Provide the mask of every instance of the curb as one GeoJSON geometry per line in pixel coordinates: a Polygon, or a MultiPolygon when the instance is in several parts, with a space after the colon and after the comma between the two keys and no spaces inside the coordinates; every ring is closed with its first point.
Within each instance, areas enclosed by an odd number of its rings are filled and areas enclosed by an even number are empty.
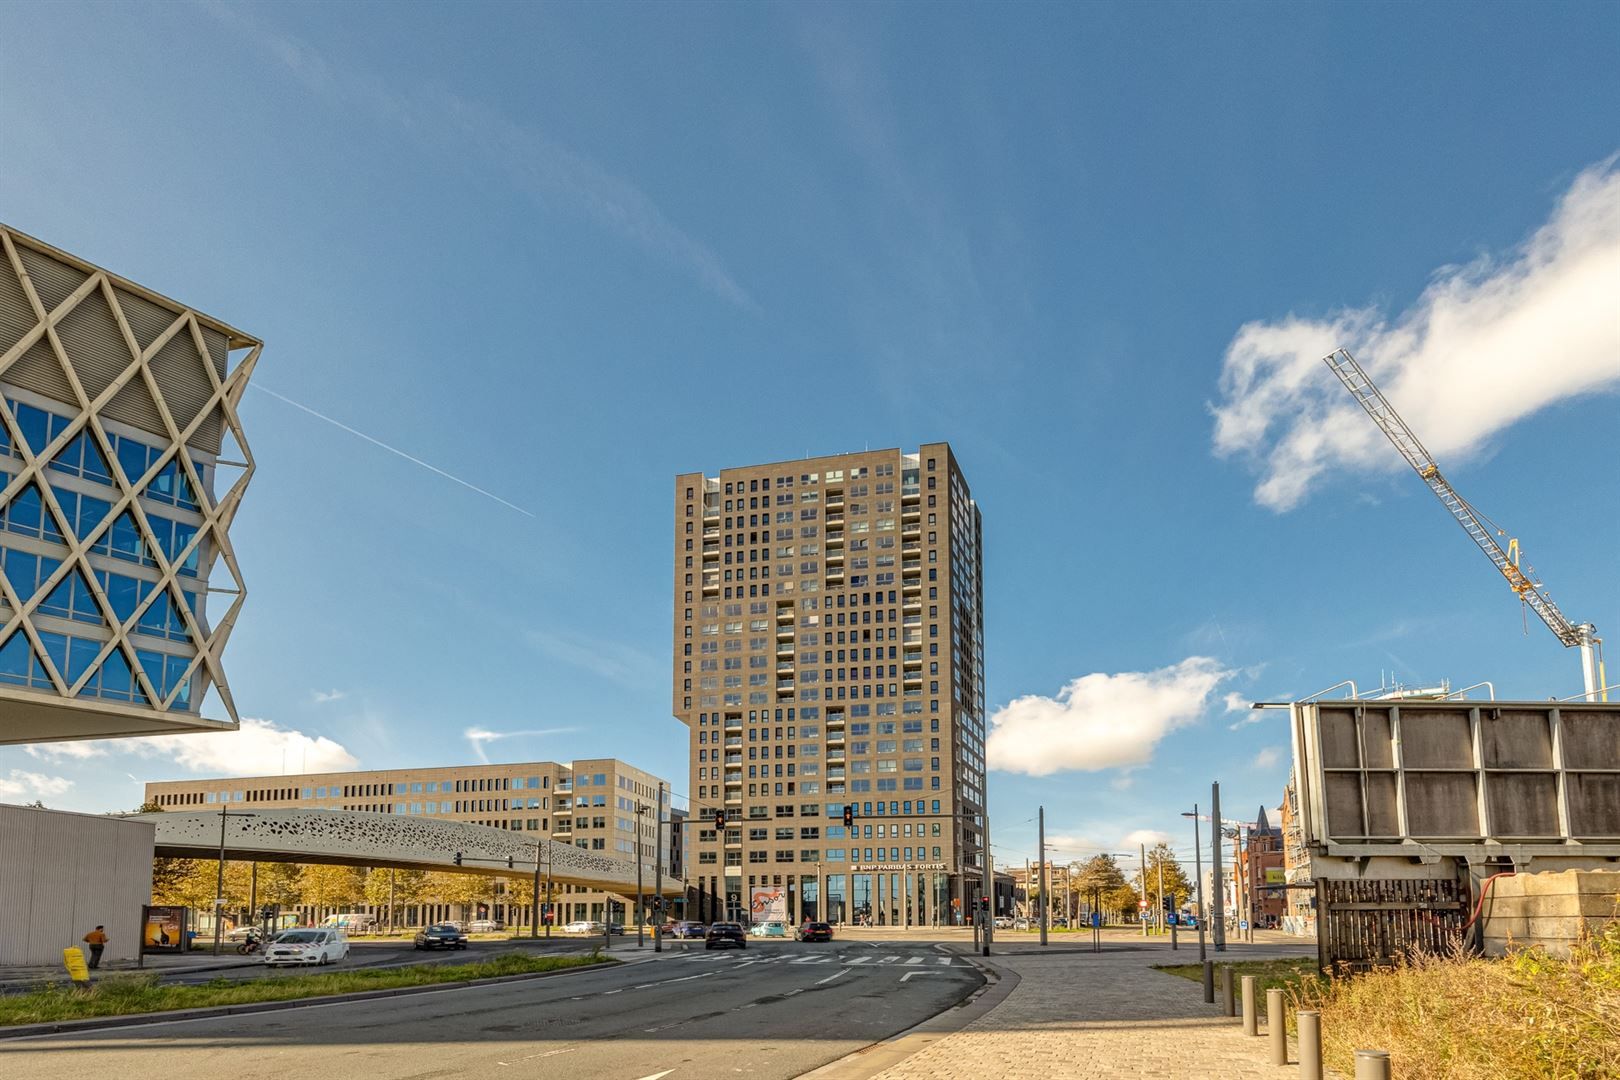
{"type": "Polygon", "coordinates": [[[796,1080],[866,1080],[910,1057],[928,1046],[961,1030],[1000,1005],[1019,984],[1020,978],[1015,972],[969,952],[959,953],[986,977],[986,983],[955,1005],[899,1033],[851,1052],[843,1057],[800,1075],[796,1080]]]}
{"type": "Polygon", "coordinates": [[[373,1000],[542,979],[589,972],[623,962],[609,959],[602,963],[544,972],[524,973],[480,979],[307,997],[294,999],[202,1008],[131,1014],[0,1027],[0,1042],[46,1035],[138,1026],[289,1010],[293,1009],[373,1000]]]}

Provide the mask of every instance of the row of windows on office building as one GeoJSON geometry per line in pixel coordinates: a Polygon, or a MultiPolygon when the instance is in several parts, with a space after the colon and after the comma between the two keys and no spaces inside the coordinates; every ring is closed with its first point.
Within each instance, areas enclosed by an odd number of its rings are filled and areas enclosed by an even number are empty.
{"type": "MultiPolygon", "coordinates": [[[[149,704],[121,650],[115,647],[97,669],[94,661],[106,644],[105,640],[72,636],[44,630],[36,630],[50,661],[69,686],[94,670],[78,695],[139,704],[149,704]]],[[[42,660],[34,651],[24,632],[18,629],[0,648],[0,683],[52,691],[57,690],[42,660]]],[[[188,710],[191,702],[191,682],[184,675],[193,657],[166,654],[148,649],[136,649],[136,658],[151,684],[165,700],[178,688],[173,707],[188,710]]]]}
{"type": "MultiPolygon", "coordinates": [[[[86,429],[76,436],[47,463],[47,468],[109,486],[114,484],[113,470],[90,433],[86,429]]],[[[7,398],[6,403],[11,409],[30,453],[36,456],[72,425],[72,417],[7,398]]],[[[192,511],[200,511],[201,506],[177,457],[169,460],[141,493],[144,497],[192,511]]],[[[107,432],[108,441],[128,482],[135,485],[163,455],[163,450],[128,436],[107,432]]],[[[0,425],[0,456],[22,458],[21,448],[14,443],[4,425],[0,425]]],[[[196,465],[199,478],[207,485],[206,465],[196,465]]]]}

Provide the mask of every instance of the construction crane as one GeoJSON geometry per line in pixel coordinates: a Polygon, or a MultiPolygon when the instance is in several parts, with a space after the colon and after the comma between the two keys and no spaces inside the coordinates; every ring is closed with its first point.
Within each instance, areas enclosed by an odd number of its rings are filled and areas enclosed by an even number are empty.
{"type": "Polygon", "coordinates": [[[1505,534],[1482,516],[1445,479],[1426,448],[1349,352],[1341,348],[1323,359],[1329,367],[1506,580],[1523,604],[1528,605],[1566,647],[1580,649],[1585,699],[1589,701],[1608,700],[1601,644],[1592,623],[1572,623],[1548,596],[1527,562],[1521,570],[1518,540],[1510,539],[1506,549],[1496,539],[1505,534]]]}

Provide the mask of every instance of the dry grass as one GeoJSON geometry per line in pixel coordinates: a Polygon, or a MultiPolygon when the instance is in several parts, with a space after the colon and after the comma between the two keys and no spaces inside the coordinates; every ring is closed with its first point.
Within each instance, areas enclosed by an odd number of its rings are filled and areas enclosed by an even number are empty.
{"type": "Polygon", "coordinates": [[[1485,959],[1460,953],[1443,956],[1420,956],[1395,969],[1347,978],[1301,981],[1291,989],[1294,1007],[1319,1009],[1327,1064],[1349,1076],[1356,1048],[1389,1050],[1395,1075],[1430,1080],[1588,1080],[1620,1077],[1620,920],[1577,946],[1567,961],[1532,948],[1503,959],[1485,959]]]}

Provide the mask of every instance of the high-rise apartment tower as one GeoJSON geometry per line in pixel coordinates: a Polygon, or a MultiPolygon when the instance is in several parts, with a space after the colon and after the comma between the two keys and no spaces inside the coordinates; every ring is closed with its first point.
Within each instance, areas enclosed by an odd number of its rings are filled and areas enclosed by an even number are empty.
{"type": "Polygon", "coordinates": [[[699,919],[746,916],[760,894],[785,893],[790,919],[817,917],[892,925],[960,923],[983,881],[985,795],[981,517],[949,445],[935,442],[911,453],[890,449],[679,475],[675,479],[673,712],[691,731],[691,839],[688,867],[699,919]]]}

